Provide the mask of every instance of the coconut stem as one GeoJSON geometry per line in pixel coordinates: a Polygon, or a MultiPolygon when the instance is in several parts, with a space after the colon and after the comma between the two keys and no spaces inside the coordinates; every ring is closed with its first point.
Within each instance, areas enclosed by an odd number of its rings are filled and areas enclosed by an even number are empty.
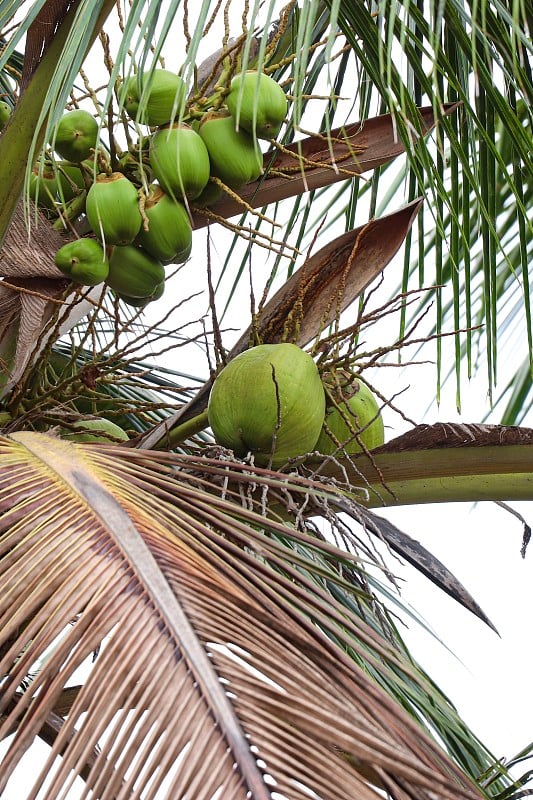
{"type": "Polygon", "coordinates": [[[208,426],[208,412],[206,410],[201,413],[182,423],[177,425],[168,431],[156,446],[159,448],[165,447],[172,448],[194,435],[198,433],[208,426]]]}
{"type": "Polygon", "coordinates": [[[58,209],[60,216],[51,226],[56,230],[63,231],[67,226],[67,222],[72,222],[78,218],[85,209],[86,191],[84,191],[75,197],[62,208],[58,209]]]}

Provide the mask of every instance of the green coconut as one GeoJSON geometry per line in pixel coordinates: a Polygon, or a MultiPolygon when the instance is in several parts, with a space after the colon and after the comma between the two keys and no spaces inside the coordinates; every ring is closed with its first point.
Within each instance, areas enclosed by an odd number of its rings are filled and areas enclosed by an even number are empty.
{"type": "Polygon", "coordinates": [[[56,208],[56,204],[58,189],[58,175],[51,164],[44,164],[41,168],[41,164],[36,164],[32,169],[29,181],[30,198],[40,207],[52,210],[56,208]]]}
{"type": "Polygon", "coordinates": [[[92,229],[98,238],[107,245],[125,245],[133,242],[141,227],[142,217],[139,208],[139,197],[135,185],[121,173],[117,172],[110,175],[100,174],[91,186],[88,192],[86,202],[86,213],[92,229]]]}
{"type": "Polygon", "coordinates": [[[62,158],[72,162],[78,163],[88,158],[97,145],[98,133],[98,122],[88,111],[81,109],[76,109],[65,114],[59,122],[54,143],[54,148],[62,158]]]}
{"type": "Polygon", "coordinates": [[[138,246],[130,245],[114,247],[109,260],[109,272],[107,280],[108,285],[119,295],[131,298],[151,298],[165,278],[165,273],[163,265],[138,246]]]}
{"type": "Polygon", "coordinates": [[[200,195],[194,200],[194,205],[200,207],[208,207],[214,205],[224,194],[224,190],[218,184],[211,180],[210,180],[200,195]]]}
{"type": "Polygon", "coordinates": [[[67,161],[61,161],[56,164],[58,180],[58,189],[60,197],[65,203],[71,200],[86,188],[83,172],[80,166],[67,161]]]}
{"type": "Polygon", "coordinates": [[[188,258],[192,245],[192,229],[189,215],[183,204],[166,194],[160,186],[155,184],[150,187],[145,204],[144,211],[149,229],[145,229],[146,222],[142,225],[136,240],[149,254],[163,263],[181,263],[182,255],[186,253],[184,260],[188,258]]]}
{"type": "Polygon", "coordinates": [[[147,297],[133,297],[119,293],[114,294],[127,305],[138,308],[144,308],[146,305],[159,299],[163,296],[165,289],[165,283],[164,281],[159,284],[151,295],[147,297]]]}
{"type": "Polygon", "coordinates": [[[9,412],[5,411],[0,411],[0,428],[8,424],[12,421],[12,416],[9,412]]]}
{"type": "Polygon", "coordinates": [[[186,87],[182,78],[169,70],[161,69],[154,69],[153,71],[131,76],[126,83],[124,108],[130,117],[140,123],[150,126],[160,126],[169,123],[172,119],[180,105],[186,91],[186,87]]]}
{"type": "Polygon", "coordinates": [[[153,135],[150,146],[150,161],[153,173],[166,193],[176,198],[186,197],[191,200],[199,196],[209,180],[210,172],[210,164],[208,151],[200,135],[187,125],[174,125],[161,128],[153,135]]]}
{"type": "Polygon", "coordinates": [[[82,238],[65,244],[57,252],[55,258],[56,266],[66,275],[74,281],[87,286],[95,286],[106,280],[109,272],[109,262],[101,245],[93,239],[82,238]]]}
{"type": "Polygon", "coordinates": [[[208,150],[211,166],[211,174],[219,178],[230,188],[237,188],[249,182],[257,179],[261,174],[263,166],[263,156],[256,139],[244,130],[237,130],[235,119],[226,111],[207,113],[199,125],[199,133],[208,150]]]}
{"type": "Polygon", "coordinates": [[[256,463],[263,466],[269,463],[273,448],[272,467],[278,468],[291,458],[301,456],[313,449],[323,424],[325,409],[325,392],[316,364],[310,356],[294,344],[284,343],[255,346],[234,358],[218,375],[211,390],[208,406],[208,419],[216,440],[220,445],[232,449],[239,458],[250,452],[254,455],[256,463]]]}
{"type": "Polygon", "coordinates": [[[95,419],[79,420],[75,421],[72,426],[75,430],[63,428],[60,433],[61,438],[77,442],[83,442],[87,443],[94,442],[114,443],[115,440],[124,441],[130,440],[127,434],[120,426],[105,418],[100,417],[95,419]]]}
{"type": "Polygon", "coordinates": [[[328,456],[339,449],[334,437],[346,453],[353,454],[360,452],[364,449],[372,450],[384,444],[384,427],[379,405],[372,392],[367,385],[358,379],[347,382],[345,374],[341,372],[331,389],[336,405],[328,403],[323,428],[314,449],[328,456]]]}
{"type": "Polygon", "coordinates": [[[12,108],[10,104],[5,101],[0,101],[0,131],[4,128],[12,114],[12,108]]]}
{"type": "Polygon", "coordinates": [[[264,73],[251,70],[234,77],[230,85],[230,91],[226,98],[226,104],[231,114],[238,122],[239,127],[259,138],[270,139],[277,137],[287,113],[287,98],[283,90],[276,81],[264,73]]]}
{"type": "Polygon", "coordinates": [[[192,239],[190,244],[182,249],[178,251],[178,252],[171,263],[178,264],[184,264],[189,258],[191,254],[192,250],[192,239]]]}

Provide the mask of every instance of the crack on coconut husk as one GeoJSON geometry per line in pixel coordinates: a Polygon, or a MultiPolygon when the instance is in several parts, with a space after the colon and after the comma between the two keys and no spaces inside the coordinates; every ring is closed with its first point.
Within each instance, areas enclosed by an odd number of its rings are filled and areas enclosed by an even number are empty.
{"type": "Polygon", "coordinates": [[[418,425],[413,429],[391,440],[384,445],[374,450],[372,454],[379,454],[389,452],[409,451],[470,446],[475,447],[493,446],[502,444],[511,445],[524,445],[533,444],[533,429],[516,426],[489,425],[474,423],[437,423],[418,425]]]}

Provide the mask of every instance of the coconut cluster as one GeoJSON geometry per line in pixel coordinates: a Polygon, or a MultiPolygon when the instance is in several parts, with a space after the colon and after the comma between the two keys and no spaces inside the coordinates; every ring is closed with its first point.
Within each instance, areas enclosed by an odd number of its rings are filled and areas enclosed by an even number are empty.
{"type": "Polygon", "coordinates": [[[91,230],[89,236],[67,244],[57,252],[57,267],[74,281],[91,287],[105,281],[121,300],[139,307],[161,296],[164,290],[165,265],[185,263],[192,251],[191,205],[209,206],[219,198],[226,187],[233,192],[262,175],[263,161],[260,139],[273,139],[278,135],[287,113],[287,98],[282,88],[266,73],[250,70],[234,76],[226,87],[219,87],[213,96],[189,108],[185,83],[179,75],[164,69],[155,69],[145,74],[137,73],[123,83],[120,93],[126,117],[140,135],[138,141],[112,159],[105,147],[99,146],[99,125],[94,116],[82,108],[65,113],[57,127],[52,147],[56,155],[39,161],[32,171],[30,189],[31,197],[52,217],[68,211],[71,218],[85,219],[91,230]],[[147,126],[150,132],[142,133],[140,126],[147,126]]]}
{"type": "Polygon", "coordinates": [[[208,419],[217,443],[232,450],[240,459],[252,453],[256,464],[278,469],[292,459],[300,458],[311,452],[318,452],[324,455],[355,453],[376,448],[384,443],[384,428],[379,406],[371,390],[361,381],[340,370],[322,378],[312,357],[293,343],[259,345],[240,354],[225,366],[214,381],[208,404],[208,419]]]}

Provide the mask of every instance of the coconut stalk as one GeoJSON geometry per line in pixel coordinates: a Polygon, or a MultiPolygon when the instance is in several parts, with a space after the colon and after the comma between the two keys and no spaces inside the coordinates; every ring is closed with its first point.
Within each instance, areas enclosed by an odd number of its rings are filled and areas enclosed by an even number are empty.
{"type": "Polygon", "coordinates": [[[368,454],[325,460],[314,473],[315,478],[334,477],[343,484],[347,478],[352,487],[362,487],[367,493],[358,492],[357,501],[369,508],[445,502],[511,501],[533,500],[533,429],[492,425],[439,423],[432,425],[421,425],[368,454]]]}
{"type": "MultiPolygon", "coordinates": [[[[319,465],[314,459],[312,477],[319,481],[323,478],[335,478],[337,486],[342,487],[366,508],[373,508],[445,502],[516,501],[533,501],[533,429],[492,425],[437,423],[433,425],[420,425],[371,452],[352,455],[349,459],[340,455],[325,458],[319,465]]],[[[206,411],[178,425],[168,432],[168,441],[174,446],[207,427],[206,411]]]]}

